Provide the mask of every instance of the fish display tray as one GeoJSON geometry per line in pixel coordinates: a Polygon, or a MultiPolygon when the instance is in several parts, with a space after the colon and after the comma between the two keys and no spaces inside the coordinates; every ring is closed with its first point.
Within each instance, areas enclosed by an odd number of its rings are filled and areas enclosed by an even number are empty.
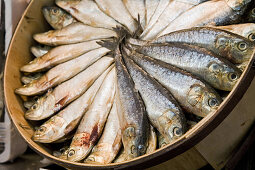
{"type": "Polygon", "coordinates": [[[98,169],[108,169],[137,168],[135,169],[150,167],[175,157],[191,148],[204,138],[224,120],[240,100],[245,92],[248,88],[255,75],[255,55],[252,56],[247,67],[239,81],[231,92],[221,105],[216,112],[211,113],[203,119],[193,128],[187,132],[173,144],[167,146],[157,150],[154,153],[142,156],[126,162],[120,163],[114,163],[105,165],[83,164],[85,163],[72,162],[55,157],[52,155],[53,149],[47,145],[34,142],[31,138],[34,132],[33,125],[24,118],[25,109],[23,106],[21,98],[13,92],[15,89],[21,86],[20,78],[21,74],[19,68],[33,59],[29,49],[31,46],[35,44],[35,42],[32,37],[33,34],[47,31],[50,28],[44,19],[40,9],[44,6],[54,4],[54,0],[32,0],[27,9],[22,17],[14,35],[9,49],[6,61],[4,79],[4,88],[6,105],[11,118],[16,128],[31,148],[35,150],[37,153],[62,166],[67,168],[84,169],[84,168],[91,169],[93,168],[98,169]]]}

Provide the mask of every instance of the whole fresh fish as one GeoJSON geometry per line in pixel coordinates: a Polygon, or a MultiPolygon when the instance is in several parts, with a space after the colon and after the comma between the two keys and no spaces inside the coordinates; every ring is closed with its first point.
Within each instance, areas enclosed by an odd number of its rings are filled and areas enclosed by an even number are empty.
{"type": "Polygon", "coordinates": [[[39,78],[39,79],[35,80],[24,86],[15,90],[17,94],[29,96],[43,93],[43,92],[52,87],[54,87],[63,82],[73,77],[85,69],[100,58],[105,55],[109,52],[109,50],[105,48],[100,48],[91,51],[81,56],[69,61],[56,66],[48,71],[48,72],[39,78]]]}
{"type": "Polygon", "coordinates": [[[37,80],[43,76],[43,74],[41,73],[37,73],[35,74],[24,76],[21,77],[21,82],[26,85],[27,84],[31,83],[32,81],[37,80]]]}
{"type": "Polygon", "coordinates": [[[114,101],[115,91],[115,68],[113,68],[106,77],[104,81],[96,95],[93,102],[90,107],[88,111],[84,116],[81,121],[79,126],[69,148],[68,154],[67,155],[67,160],[76,162],[86,158],[98,140],[101,135],[106,121],[111,108],[114,101]]]}
{"type": "Polygon", "coordinates": [[[149,128],[149,122],[147,116],[146,110],[141,97],[138,92],[135,88],[135,85],[126,68],[122,59],[122,56],[118,48],[115,51],[115,63],[117,74],[117,91],[116,95],[117,99],[117,108],[119,119],[121,123],[122,136],[122,140],[124,148],[124,151],[127,157],[126,159],[129,160],[134,158],[145,154],[148,146],[149,128]]]}
{"type": "MultiPolygon", "coordinates": [[[[156,22],[160,16],[166,8],[168,5],[172,0],[160,0],[157,6],[157,7],[154,12],[152,16],[151,15],[151,19],[148,22],[148,23],[145,28],[145,31],[151,28],[156,22]]],[[[143,35],[140,36],[143,37],[143,35]]]]}
{"type": "Polygon", "coordinates": [[[220,90],[231,91],[241,75],[241,71],[234,65],[227,60],[217,56],[209,51],[205,49],[198,47],[189,45],[169,43],[170,44],[153,44],[139,47],[135,50],[145,55],[151,56],[151,57],[165,62],[182,69],[187,71],[201,78],[215,88],[220,90]]]}
{"type": "Polygon", "coordinates": [[[83,116],[86,112],[91,104],[97,92],[100,87],[106,76],[112,68],[113,67],[109,67],[93,84],[84,94],[69,105],[64,109],[57,114],[52,117],[47,121],[40,126],[35,132],[33,136],[33,140],[38,142],[45,143],[51,143],[60,139],[67,135],[75,129],[78,125],[83,116]]]}
{"type": "Polygon", "coordinates": [[[125,63],[128,70],[135,84],[135,87],[139,92],[144,102],[149,119],[152,125],[162,134],[170,141],[172,141],[178,138],[185,133],[186,127],[186,122],[185,117],[179,105],[170,92],[163,87],[163,86],[150,76],[129,58],[123,53],[125,63]]]}
{"type": "Polygon", "coordinates": [[[143,29],[144,28],[145,28],[146,21],[145,10],[145,0],[122,0],[128,10],[132,16],[132,17],[138,21],[140,21],[140,23],[143,29]],[[139,15],[139,19],[138,17],[139,15]]]}
{"type": "Polygon", "coordinates": [[[38,72],[43,71],[65,62],[77,57],[83,54],[92,50],[100,48],[101,46],[96,43],[97,40],[91,40],[93,41],[89,41],[76,44],[64,45],[56,47],[50,50],[49,52],[42,56],[35,59],[19,69],[23,72],[38,72]]]}
{"type": "Polygon", "coordinates": [[[33,37],[36,41],[42,44],[53,46],[71,44],[78,43],[91,40],[102,39],[116,36],[115,32],[111,30],[103,28],[98,28],[83,24],[84,23],[77,22],[67,26],[62,29],[58,30],[51,30],[47,32],[43,33],[35,34],[33,37]]]}
{"type": "Polygon", "coordinates": [[[187,10],[205,1],[206,0],[190,0],[192,1],[186,0],[172,0],[165,9],[155,23],[149,27],[149,26],[145,29],[141,36],[141,38],[145,40],[149,40],[153,39],[163,30],[167,27],[167,25],[181,14],[187,10]]]}
{"type": "Polygon", "coordinates": [[[179,103],[182,107],[184,109],[188,112],[203,117],[216,110],[222,101],[222,100],[215,90],[205,83],[198,78],[189,73],[175,67],[166,63],[138,53],[134,51],[130,52],[130,51],[125,50],[130,58],[132,59],[149,74],[171,92],[174,97],[179,103]]]}
{"type": "Polygon", "coordinates": [[[154,126],[150,126],[150,131],[148,145],[146,152],[146,154],[148,154],[152,153],[156,150],[157,146],[157,136],[155,131],[153,127],[154,126]]]}
{"type": "Polygon", "coordinates": [[[109,16],[110,16],[123,25],[133,33],[137,30],[138,26],[137,23],[131,15],[123,3],[122,0],[95,0],[95,1],[100,9],[106,14],[109,16]]]}
{"type": "Polygon", "coordinates": [[[67,11],[78,20],[84,23],[85,24],[95,27],[107,28],[110,29],[119,25],[121,25],[114,20],[114,19],[107,15],[99,9],[97,5],[94,0],[55,0],[56,4],[67,11]]]}
{"type": "Polygon", "coordinates": [[[52,49],[52,47],[43,45],[44,46],[40,45],[37,45],[39,46],[32,46],[31,49],[30,48],[32,54],[36,57],[40,57],[47,53],[52,49]]]}
{"type": "Polygon", "coordinates": [[[99,164],[107,164],[112,162],[120,150],[121,146],[122,146],[121,137],[121,131],[117,112],[116,103],[115,101],[109,115],[102,135],[96,146],[92,149],[92,151],[88,157],[84,162],[86,163],[99,164]]]}
{"type": "Polygon", "coordinates": [[[52,27],[52,28],[57,29],[62,29],[62,28],[67,26],[75,22],[78,22],[73,17],[62,9],[58,7],[54,6],[50,6],[52,7],[43,7],[42,10],[44,16],[46,20],[52,27]]]}
{"type": "Polygon", "coordinates": [[[150,20],[156,9],[160,1],[161,0],[145,0],[145,5],[146,5],[145,9],[146,17],[146,26],[148,25],[150,20]]]}
{"type": "Polygon", "coordinates": [[[186,29],[199,26],[213,25],[215,26],[231,24],[235,23],[239,21],[241,16],[244,12],[247,6],[251,0],[214,0],[212,1],[208,1],[200,4],[192,8],[191,8],[182,14],[168,25],[159,35],[160,36],[167,34],[171,32],[183,29],[186,29]]]}
{"type": "Polygon", "coordinates": [[[203,47],[229,60],[235,64],[241,64],[245,62],[249,61],[250,57],[251,57],[254,50],[254,43],[245,38],[241,36],[224,30],[208,27],[199,27],[183,30],[177,31],[160,37],[152,41],[154,43],[161,43],[172,42],[185,43],[198,46],[203,47]]]}
{"type": "Polygon", "coordinates": [[[246,38],[249,39],[249,40],[254,42],[255,40],[255,24],[253,23],[245,23],[243,24],[228,25],[224,26],[218,26],[215,28],[220,29],[221,29],[237,34],[246,38]]]}
{"type": "Polygon", "coordinates": [[[48,92],[45,96],[41,97],[25,114],[25,118],[31,120],[41,120],[46,118],[52,115],[76,99],[84,93],[102,73],[112,64],[113,60],[112,58],[108,57],[103,57],[95,63],[79,74],[71,79],[63,83],[58,86],[52,91],[48,92]]]}

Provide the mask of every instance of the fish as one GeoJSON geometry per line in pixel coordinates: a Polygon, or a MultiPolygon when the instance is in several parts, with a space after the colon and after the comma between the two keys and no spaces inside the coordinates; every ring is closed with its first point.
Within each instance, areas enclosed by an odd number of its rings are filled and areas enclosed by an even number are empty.
{"type": "Polygon", "coordinates": [[[37,96],[33,96],[35,97],[30,98],[26,101],[23,102],[24,107],[27,109],[29,109],[35,104],[39,97],[37,96]]]}
{"type": "Polygon", "coordinates": [[[122,138],[122,142],[124,147],[124,151],[126,155],[126,159],[129,160],[134,158],[145,154],[148,146],[149,128],[150,128],[146,110],[141,97],[138,92],[135,88],[135,85],[131,77],[128,72],[127,68],[125,67],[119,47],[114,51],[115,65],[117,76],[116,90],[117,110],[118,114],[121,124],[122,138]]]}
{"type": "Polygon", "coordinates": [[[131,51],[125,50],[129,57],[134,61],[151,76],[155,79],[161,84],[168,90],[170,91],[173,96],[178,102],[184,111],[203,117],[207,116],[208,114],[213,112],[217,110],[222,101],[221,97],[219,95],[212,87],[205,83],[197,77],[187,72],[162,61],[154,59],[148,56],[139,53],[133,50],[131,51]]]}
{"type": "Polygon", "coordinates": [[[107,54],[109,51],[108,49],[101,47],[101,48],[93,50],[81,56],[67,62],[60,64],[56,66],[51,69],[38,79],[31,82],[15,90],[15,93],[22,95],[29,96],[38,95],[36,94],[41,94],[46,91],[50,88],[54,87],[69,79],[73,77],[88,67],[96,61],[107,54]]]}
{"type": "Polygon", "coordinates": [[[123,52],[123,57],[127,68],[132,79],[135,85],[135,89],[139,91],[145,105],[148,117],[152,125],[162,134],[170,141],[176,140],[185,133],[186,127],[186,120],[181,108],[170,92],[166,89],[159,83],[153,78],[149,75],[136,64],[123,52]]]}
{"type": "Polygon", "coordinates": [[[116,102],[114,102],[114,103],[109,114],[104,130],[97,144],[92,150],[92,151],[89,156],[85,159],[84,163],[95,164],[107,164],[112,162],[115,158],[118,153],[119,152],[122,145],[121,139],[122,133],[121,135],[120,123],[118,118],[116,102]]]}
{"type": "Polygon", "coordinates": [[[65,157],[68,150],[69,149],[68,146],[65,146],[63,147],[58,150],[53,151],[53,156],[58,157],[56,158],[66,159],[63,157],[65,157]]]}
{"type": "Polygon", "coordinates": [[[185,43],[198,46],[203,47],[229,60],[235,64],[241,64],[245,62],[249,61],[250,57],[251,57],[254,50],[254,43],[245,38],[241,36],[224,30],[208,27],[198,27],[196,28],[186,29],[167,34],[156,39],[151,42],[154,43],[166,43],[170,42],[185,43]]]}
{"type": "Polygon", "coordinates": [[[161,0],[145,0],[145,4],[146,8],[145,6],[146,20],[146,26],[148,25],[150,20],[156,9],[160,1],[161,0]]]}
{"type": "Polygon", "coordinates": [[[195,75],[204,80],[209,84],[215,88],[221,90],[227,91],[231,91],[239,79],[242,73],[236,66],[227,60],[222,58],[219,56],[205,49],[196,46],[181,44],[170,43],[166,44],[155,44],[138,47],[136,50],[140,53],[147,55],[151,57],[165,62],[182,69],[187,71],[195,75]]]}
{"type": "Polygon", "coordinates": [[[150,154],[154,152],[157,148],[157,136],[155,131],[153,127],[154,126],[150,126],[150,131],[148,145],[146,152],[146,154],[150,154]]]}
{"type": "Polygon", "coordinates": [[[144,28],[145,28],[146,21],[145,14],[145,0],[122,0],[122,1],[134,19],[136,19],[136,21],[140,21],[140,23],[143,29],[144,28]]]}
{"type": "Polygon", "coordinates": [[[255,42],[255,24],[253,23],[246,23],[242,24],[236,24],[232,25],[220,26],[218,26],[214,28],[221,29],[231,32],[235,34],[237,34],[250,40],[251,41],[255,42]]]}
{"type": "Polygon", "coordinates": [[[182,0],[172,0],[170,2],[162,13],[154,24],[147,27],[146,28],[140,37],[145,40],[151,40],[155,38],[163,29],[167,27],[167,25],[181,14],[191,8],[205,1],[206,0],[191,0],[193,1],[186,0],[188,1],[182,0]]]}
{"type": "Polygon", "coordinates": [[[127,160],[127,156],[124,152],[124,148],[122,146],[117,156],[114,160],[113,163],[121,163],[127,160]]]}
{"type": "Polygon", "coordinates": [[[60,29],[61,29],[75,22],[77,22],[78,21],[69,14],[62,9],[58,7],[54,6],[46,6],[48,7],[43,7],[42,10],[44,17],[48,23],[52,26],[52,28],[57,30],[60,29]]]}
{"type": "Polygon", "coordinates": [[[255,4],[253,4],[253,8],[249,11],[247,18],[248,23],[249,22],[253,22],[254,24],[255,20],[255,4]]]}
{"type": "Polygon", "coordinates": [[[189,129],[193,128],[197,123],[197,122],[189,120],[187,121],[188,129],[189,129]]]}
{"type": "Polygon", "coordinates": [[[113,58],[109,57],[103,57],[96,62],[92,65],[88,67],[88,68],[71,79],[57,86],[54,90],[50,90],[44,96],[40,97],[36,103],[25,113],[25,118],[29,120],[41,120],[45,119],[49,117],[82,95],[107,68],[112,64],[113,60],[113,58]]]}
{"type": "Polygon", "coordinates": [[[112,68],[114,66],[110,66],[92,85],[84,94],[69,105],[40,126],[35,132],[33,135],[33,140],[37,142],[44,143],[51,143],[56,141],[64,137],[72,132],[79,124],[83,116],[87,111],[89,107],[92,103],[95,96],[106,76],[112,68]]]}
{"type": "Polygon", "coordinates": [[[37,46],[32,46],[30,50],[33,55],[37,58],[37,57],[41,57],[42,56],[52,49],[52,47],[43,45],[39,45],[37,46]]]}
{"type": "Polygon", "coordinates": [[[241,17],[245,10],[247,6],[251,1],[252,0],[219,0],[215,1],[208,1],[200,4],[190,9],[183,13],[173,21],[162,31],[157,35],[160,36],[179,30],[186,29],[194,27],[203,26],[209,26],[207,25],[214,26],[227,25],[236,23],[240,21],[241,17]]]}
{"type": "Polygon", "coordinates": [[[75,134],[70,145],[69,150],[67,156],[68,161],[72,161],[75,162],[80,161],[87,157],[90,152],[97,142],[101,135],[108,116],[113,104],[115,96],[115,80],[116,72],[114,67],[108,74],[103,82],[92,103],[88,111],[84,116],[81,121],[75,134]]]}
{"type": "Polygon", "coordinates": [[[78,43],[86,41],[93,40],[108,38],[116,36],[116,34],[113,30],[102,28],[98,28],[87,25],[84,24],[79,22],[75,22],[59,30],[51,30],[47,32],[35,34],[33,36],[34,40],[42,44],[52,46],[64,45],[78,43]]]}
{"type": "Polygon", "coordinates": [[[91,40],[93,41],[88,41],[80,43],[67,45],[58,46],[52,49],[47,53],[46,54],[31,61],[27,64],[23,66],[19,69],[23,72],[39,72],[47,70],[57,65],[65,62],[78,57],[85,53],[86,53],[92,50],[100,48],[101,46],[96,43],[97,40],[91,40]]]}
{"type": "Polygon", "coordinates": [[[37,80],[40,78],[42,78],[40,77],[44,75],[41,73],[37,73],[35,74],[28,75],[26,76],[22,76],[21,78],[21,82],[26,85],[27,84],[31,83],[32,81],[37,80]]]}
{"type": "Polygon", "coordinates": [[[67,11],[74,17],[81,22],[87,25],[89,25],[93,27],[97,27],[110,29],[113,27],[119,26],[121,25],[112,18],[101,11],[97,5],[94,0],[56,0],[55,3],[60,7],[67,11]]]}
{"type": "Polygon", "coordinates": [[[95,0],[95,1],[100,9],[101,10],[106,14],[114,19],[120,23],[125,27],[132,33],[135,33],[138,27],[138,25],[127,9],[124,4],[121,0],[95,0]]]}
{"type": "Polygon", "coordinates": [[[170,144],[168,140],[161,134],[158,132],[157,135],[158,139],[157,137],[158,143],[159,148],[161,148],[169,144],[170,144]]]}

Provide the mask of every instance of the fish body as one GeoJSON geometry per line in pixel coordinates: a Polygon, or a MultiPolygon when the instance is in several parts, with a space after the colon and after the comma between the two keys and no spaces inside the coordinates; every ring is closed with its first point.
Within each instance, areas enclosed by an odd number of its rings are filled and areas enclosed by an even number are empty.
{"type": "Polygon", "coordinates": [[[231,24],[238,22],[238,21],[246,8],[247,4],[252,0],[214,0],[212,1],[208,1],[200,4],[192,8],[191,8],[182,14],[168,25],[159,35],[160,36],[179,30],[186,29],[194,27],[210,25],[214,25],[215,26],[231,24]]]}
{"type": "Polygon", "coordinates": [[[167,89],[168,89],[186,112],[192,113],[199,116],[204,117],[210,113],[215,111],[218,107],[222,101],[222,100],[215,90],[205,83],[198,78],[184,71],[166,63],[138,53],[134,51],[130,52],[126,50],[129,57],[133,60],[143,69],[154,78],[167,89]]]}
{"type": "Polygon", "coordinates": [[[127,9],[122,1],[123,0],[95,0],[100,9],[101,10],[109,16],[110,16],[123,25],[132,33],[134,33],[137,29],[138,26],[137,23],[131,15],[127,9]]]}
{"type": "Polygon", "coordinates": [[[44,16],[46,20],[52,27],[52,28],[57,29],[61,29],[75,22],[78,22],[73,17],[62,9],[58,7],[54,6],[50,7],[43,7],[42,10],[44,16]]]}
{"type": "Polygon", "coordinates": [[[42,143],[51,143],[60,139],[67,135],[75,129],[78,125],[83,116],[86,112],[91,104],[97,92],[106,76],[112,68],[113,67],[109,67],[93,84],[84,94],[69,105],[40,126],[35,132],[33,136],[33,140],[42,143]]]}
{"type": "Polygon", "coordinates": [[[96,43],[97,40],[91,40],[93,41],[89,41],[75,44],[65,45],[59,46],[54,48],[49,51],[44,55],[40,57],[36,58],[27,64],[23,66],[20,70],[23,72],[38,72],[47,70],[57,65],[65,62],[75,58],[82,55],[83,54],[92,50],[100,48],[101,46],[96,43]]]}
{"type": "Polygon", "coordinates": [[[157,136],[155,131],[153,127],[154,126],[150,126],[150,130],[149,139],[148,146],[146,152],[146,154],[149,154],[154,152],[157,148],[157,136]]]}
{"type": "Polygon", "coordinates": [[[181,44],[174,44],[168,43],[170,44],[155,44],[138,47],[137,51],[139,52],[165,62],[182,69],[187,71],[199,77],[215,88],[220,90],[231,91],[241,75],[241,71],[234,65],[227,60],[220,57],[216,55],[205,49],[199,47],[181,44]]]}
{"type": "Polygon", "coordinates": [[[33,55],[37,58],[38,57],[40,57],[44,55],[49,52],[52,48],[53,47],[47,46],[43,46],[39,45],[37,46],[32,46],[30,50],[33,55]]]}
{"type": "Polygon", "coordinates": [[[101,135],[106,121],[109,113],[113,104],[115,93],[115,68],[113,68],[108,74],[105,79],[94,99],[94,100],[89,109],[82,119],[78,128],[73,138],[68,151],[67,158],[69,161],[73,161],[76,162],[86,158],[98,140],[101,135]]]}
{"type": "Polygon", "coordinates": [[[90,0],[56,0],[56,4],[67,11],[78,20],[83,23],[87,25],[89,25],[93,27],[98,27],[112,29],[110,28],[114,27],[121,25],[118,23],[112,18],[101,11],[95,2],[96,1],[90,0]]]}
{"type": "Polygon", "coordinates": [[[42,76],[44,75],[41,73],[37,73],[35,74],[34,74],[26,76],[22,76],[21,78],[21,82],[26,85],[27,84],[31,83],[32,81],[37,80],[42,76]]]}
{"type": "Polygon", "coordinates": [[[161,148],[169,144],[169,142],[163,135],[158,132],[157,135],[158,139],[156,140],[158,140],[158,144],[159,148],[161,148]]]}
{"type": "Polygon", "coordinates": [[[84,23],[77,22],[69,25],[59,30],[51,30],[47,32],[43,33],[35,34],[33,37],[36,41],[42,44],[51,46],[64,45],[78,43],[86,41],[93,40],[102,39],[116,36],[115,32],[111,30],[103,28],[98,28],[83,24],[84,23]]]}
{"type": "Polygon", "coordinates": [[[85,69],[100,58],[105,55],[109,52],[109,50],[105,48],[101,48],[90,51],[81,56],[69,61],[56,66],[48,71],[45,75],[41,76],[39,79],[35,80],[24,86],[15,90],[17,94],[29,96],[43,93],[44,92],[49,89],[49,88],[54,87],[63,82],[73,77],[85,69]]]}
{"type": "Polygon", "coordinates": [[[126,65],[127,68],[135,84],[135,87],[139,92],[145,104],[147,113],[148,113],[148,117],[153,126],[170,141],[177,139],[185,133],[186,127],[185,117],[179,105],[170,92],[154,79],[150,76],[129,58],[123,54],[126,65]],[[175,134],[176,130],[180,133],[175,134]]]}
{"type": "Polygon", "coordinates": [[[124,149],[125,154],[127,155],[126,159],[129,160],[134,158],[145,154],[148,145],[149,127],[149,122],[147,116],[146,110],[141,97],[138,92],[135,88],[135,85],[130,76],[127,69],[124,64],[121,53],[118,48],[115,52],[115,63],[117,75],[117,95],[116,93],[117,101],[117,110],[120,122],[121,122],[122,138],[124,149]]]}
{"type": "Polygon", "coordinates": [[[243,37],[224,30],[217,29],[209,27],[199,27],[183,30],[177,31],[160,37],[152,41],[154,43],[163,43],[172,42],[185,43],[202,47],[207,49],[229,60],[235,64],[240,64],[249,60],[252,55],[254,48],[254,43],[243,37]]]}
{"type": "Polygon", "coordinates": [[[145,4],[146,8],[145,7],[146,19],[146,26],[148,25],[150,20],[156,9],[158,5],[160,0],[145,0],[145,4]]]}
{"type": "Polygon", "coordinates": [[[116,102],[114,102],[111,111],[109,115],[102,135],[96,146],[92,149],[92,151],[88,157],[89,158],[85,159],[85,163],[100,164],[107,164],[112,162],[120,150],[121,146],[122,146],[121,137],[121,131],[117,111],[116,102]]]}
{"type": "Polygon", "coordinates": [[[112,63],[113,59],[109,57],[103,57],[92,65],[88,67],[88,68],[71,79],[63,83],[58,86],[52,91],[48,92],[45,96],[41,97],[25,114],[25,118],[31,120],[41,120],[46,118],[52,115],[76,99],[84,93],[94,82],[112,63]]]}

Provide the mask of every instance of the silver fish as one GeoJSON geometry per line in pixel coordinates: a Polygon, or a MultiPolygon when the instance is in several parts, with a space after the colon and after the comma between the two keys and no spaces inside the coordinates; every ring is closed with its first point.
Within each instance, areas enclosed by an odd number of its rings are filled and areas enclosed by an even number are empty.
{"type": "Polygon", "coordinates": [[[53,48],[49,46],[43,46],[39,45],[37,46],[32,46],[30,50],[31,50],[31,52],[36,58],[39,57],[43,56],[44,55],[53,48]]]}
{"type": "Polygon", "coordinates": [[[62,29],[58,30],[51,30],[47,32],[43,33],[35,34],[33,37],[36,41],[42,44],[53,46],[70,44],[83,42],[85,41],[101,39],[112,37],[116,37],[116,33],[113,31],[108,29],[102,28],[97,28],[78,22],[77,22],[67,26],[62,29]]]}
{"type": "Polygon", "coordinates": [[[31,120],[41,120],[46,118],[52,115],[64,107],[68,104],[76,99],[84,93],[93,83],[112,63],[113,59],[109,57],[103,57],[85,70],[77,75],[71,79],[63,83],[58,86],[52,91],[51,91],[44,96],[39,99],[25,114],[25,118],[31,120]]]}
{"type": "Polygon", "coordinates": [[[37,73],[35,74],[24,76],[21,77],[21,82],[26,85],[27,84],[31,83],[32,81],[37,80],[40,78],[42,78],[40,77],[44,75],[41,73],[37,73]]]}
{"type": "Polygon", "coordinates": [[[80,124],[72,141],[68,151],[67,160],[72,161],[76,162],[86,158],[98,140],[101,135],[106,121],[111,108],[114,101],[115,91],[115,68],[113,68],[106,77],[97,94],[96,95],[94,100],[88,111],[82,119],[80,124]]]}

